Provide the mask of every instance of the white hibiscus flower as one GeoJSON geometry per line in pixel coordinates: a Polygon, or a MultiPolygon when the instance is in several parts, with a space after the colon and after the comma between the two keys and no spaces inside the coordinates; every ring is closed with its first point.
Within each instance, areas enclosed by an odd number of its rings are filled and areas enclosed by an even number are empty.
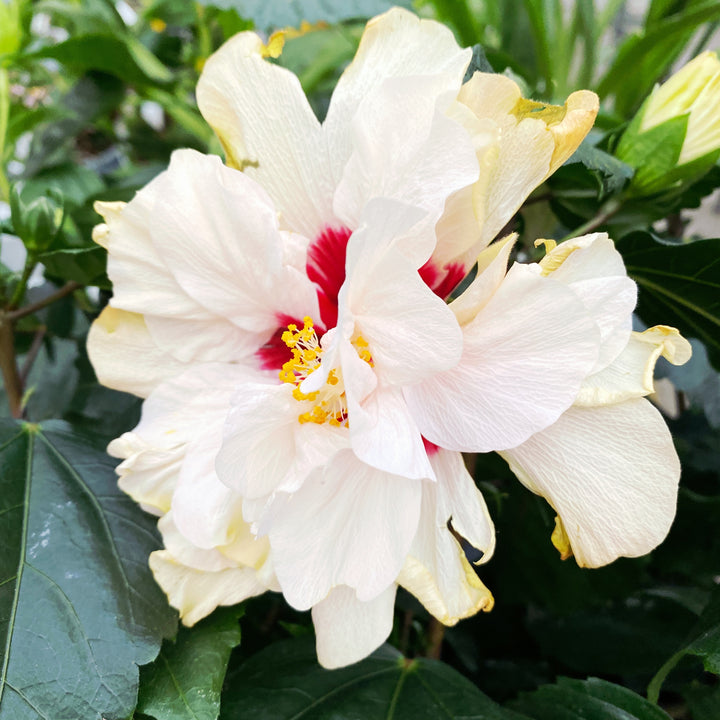
{"type": "MultiPolygon", "coordinates": [[[[293,607],[312,610],[321,662],[331,668],[361,659],[390,633],[396,587],[401,583],[447,625],[493,604],[492,598],[464,556],[457,534],[490,558],[495,537],[485,504],[464,465],[460,451],[503,451],[525,483],[546,496],[564,518],[565,506],[553,495],[564,479],[530,480],[519,453],[568,417],[628,346],[635,285],[613,266],[593,270],[595,239],[555,268],[552,251],[540,265],[515,265],[506,273],[511,240],[488,246],[533,189],[573,152],[593,122],[598,100],[591,92],[574,93],[563,108],[527,102],[508,78],[477,73],[463,85],[471,53],[458,47],[448,29],[397,8],[369,22],[354,60],[341,77],[323,124],[314,116],[295,76],[264,59],[265,47],[255,33],[240,33],[208,60],[198,88],[199,107],[225,147],[228,163],[189,150],[175,152],[169,168],[128,203],[98,203],[106,222],[94,235],[109,251],[108,270],[116,294],[91,329],[88,349],[101,383],[145,397],[140,425],[111,444],[123,488],[146,508],[159,514],[165,548],[150,557],[155,576],[188,625],[216,608],[268,590],[280,590],[293,607]],[[457,300],[445,302],[480,253],[478,277],[457,300]],[[565,270],[577,254],[577,277],[565,270]]],[[[619,540],[614,554],[628,552],[619,540]]]]}

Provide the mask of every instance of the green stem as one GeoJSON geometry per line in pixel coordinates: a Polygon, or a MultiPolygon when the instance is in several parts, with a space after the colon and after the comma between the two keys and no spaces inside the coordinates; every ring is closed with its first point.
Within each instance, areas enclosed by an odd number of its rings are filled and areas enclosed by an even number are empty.
{"type": "Polygon", "coordinates": [[[605,224],[610,219],[622,208],[623,202],[620,198],[614,197],[607,201],[601,208],[598,214],[579,227],[575,229],[570,233],[562,238],[561,242],[580,236],[593,231],[605,224]]]}
{"type": "Polygon", "coordinates": [[[37,264],[37,261],[32,253],[28,253],[20,280],[16,286],[9,305],[10,308],[15,308],[19,306],[26,292],[28,282],[31,275],[37,264]]]}
{"type": "Polygon", "coordinates": [[[647,693],[647,697],[650,702],[657,704],[661,688],[667,676],[685,654],[685,650],[680,650],[669,658],[655,675],[648,686],[647,693]]]}
{"type": "Polygon", "coordinates": [[[431,659],[439,659],[441,655],[442,645],[445,632],[445,627],[440,621],[433,617],[431,617],[428,627],[428,645],[425,656],[431,659]]]}

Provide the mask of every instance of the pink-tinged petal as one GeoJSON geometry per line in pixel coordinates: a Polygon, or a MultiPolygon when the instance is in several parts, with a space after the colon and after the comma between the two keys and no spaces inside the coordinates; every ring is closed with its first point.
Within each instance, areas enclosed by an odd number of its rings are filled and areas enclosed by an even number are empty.
{"type": "Polygon", "coordinates": [[[308,103],[297,77],[287,70],[262,58],[263,43],[255,33],[245,32],[233,37],[207,60],[197,87],[197,97],[199,108],[220,139],[230,165],[243,171],[266,190],[280,212],[283,227],[313,238],[332,220],[332,196],[335,184],[326,143],[320,124],[308,103]]]}
{"type": "Polygon", "coordinates": [[[518,478],[532,491],[545,497],[560,516],[571,549],[581,567],[599,567],[622,557],[636,557],[646,554],[664,540],[674,518],[680,467],[670,434],[659,412],[643,398],[608,406],[588,408],[572,407],[554,424],[519,446],[502,454],[518,478]]]}
{"type": "Polygon", "coordinates": [[[460,544],[453,535],[449,526],[472,546],[483,553],[482,562],[487,561],[492,554],[495,543],[494,528],[483,498],[466,469],[461,454],[440,449],[430,457],[437,476],[437,483],[424,482],[421,514],[418,530],[399,578],[398,583],[414,594],[433,615],[446,625],[450,625],[481,610],[489,611],[493,605],[493,598],[468,561],[460,544]]]}
{"type": "MultiPolygon", "coordinates": [[[[421,77],[389,79],[364,99],[353,120],[353,152],[348,161],[335,195],[334,207],[337,215],[348,227],[356,228],[360,223],[363,210],[372,197],[391,198],[425,210],[428,214],[427,220],[433,227],[441,215],[449,195],[474,183],[478,178],[478,165],[471,138],[462,125],[447,116],[444,111],[458,90],[446,92],[448,83],[442,75],[421,77]]],[[[434,244],[425,251],[424,263],[434,248],[434,244]]]]}
{"type": "Polygon", "coordinates": [[[394,604],[397,587],[394,583],[374,599],[364,602],[359,601],[354,590],[346,586],[339,586],[330,591],[328,596],[312,608],[312,617],[316,635],[316,645],[319,664],[328,669],[332,669],[349,665],[363,659],[375,650],[388,638],[393,626],[394,604]]]}
{"type": "Polygon", "coordinates": [[[597,372],[614,360],[627,344],[631,330],[631,316],[636,303],[637,291],[636,285],[627,275],[622,257],[615,248],[614,244],[605,233],[597,233],[566,241],[549,251],[540,263],[543,272],[572,289],[581,300],[596,323],[600,331],[601,341],[600,353],[593,372],[597,372]]]}
{"type": "Polygon", "coordinates": [[[306,276],[294,267],[284,265],[284,239],[278,229],[277,212],[266,192],[243,173],[224,166],[217,157],[202,155],[193,151],[180,151],[173,154],[168,172],[163,175],[161,196],[172,198],[172,203],[156,202],[150,225],[153,244],[174,277],[187,294],[217,316],[225,317],[248,333],[269,335],[276,327],[278,314],[317,315],[316,290],[306,276]]]}
{"type": "Polygon", "coordinates": [[[598,350],[598,330],[573,292],[561,284],[539,276],[537,267],[514,264],[499,288],[470,323],[464,327],[464,345],[462,358],[457,366],[415,386],[405,388],[406,399],[423,435],[433,442],[448,449],[475,452],[485,452],[510,448],[523,442],[534,433],[552,424],[572,404],[583,380],[595,363],[598,350]]]}
{"type": "Polygon", "coordinates": [[[179,361],[159,347],[152,338],[142,315],[123,311],[112,307],[106,307],[92,325],[88,334],[87,347],[89,357],[100,383],[114,389],[132,393],[141,397],[147,397],[160,382],[181,372],[186,368],[186,364],[179,361]]]}
{"type": "Polygon", "coordinates": [[[363,99],[387,79],[442,75],[446,83],[445,89],[458,91],[472,54],[470,49],[460,49],[453,35],[445,26],[436,22],[418,19],[414,14],[399,8],[394,8],[368,22],[355,57],[343,73],[333,93],[324,128],[332,154],[337,181],[351,152],[351,121],[363,99]]]}
{"type": "Polygon", "coordinates": [[[359,600],[363,602],[374,599],[394,583],[415,534],[420,510],[421,486],[419,482],[379,471],[357,460],[349,449],[336,455],[322,470],[309,477],[298,491],[290,495],[278,495],[272,504],[269,535],[277,576],[287,601],[298,610],[308,609],[325,598],[333,587],[343,584],[355,589],[359,600]]]}
{"type": "Polygon", "coordinates": [[[655,364],[661,355],[674,365],[682,365],[690,359],[692,352],[691,344],[682,337],[676,329],[665,326],[656,326],[641,333],[633,332],[626,346],[610,365],[586,378],[575,401],[575,405],[592,406],[612,404],[635,398],[646,396],[655,392],[656,388],[653,378],[655,364]]]}

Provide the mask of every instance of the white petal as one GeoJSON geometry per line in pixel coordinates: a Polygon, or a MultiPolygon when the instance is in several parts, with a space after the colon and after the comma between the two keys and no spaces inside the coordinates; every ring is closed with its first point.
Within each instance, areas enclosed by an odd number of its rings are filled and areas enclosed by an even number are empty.
{"type": "Polygon", "coordinates": [[[406,398],[423,435],[432,442],[448,449],[481,452],[505,449],[517,445],[539,430],[552,424],[576,397],[582,381],[594,364],[598,349],[598,330],[575,295],[561,284],[538,276],[536,267],[514,264],[498,289],[469,325],[465,325],[463,356],[457,366],[421,384],[405,389],[406,398]]]}
{"type": "Polygon", "coordinates": [[[380,646],[389,636],[393,625],[394,603],[397,586],[393,584],[372,600],[364,602],[358,600],[355,591],[346,586],[339,586],[330,591],[328,596],[312,608],[312,616],[316,634],[316,645],[319,664],[328,669],[333,669],[351,664],[363,659],[380,646]]]}
{"type": "MultiPolygon", "coordinates": [[[[408,260],[395,244],[402,233],[403,223],[393,218],[395,205],[377,201],[366,209],[364,226],[352,236],[348,248],[346,285],[340,297],[340,315],[350,314],[356,331],[368,342],[378,377],[387,383],[396,384],[414,383],[456,364],[461,355],[462,335],[452,312],[443,301],[430,290],[417,273],[418,265],[408,260]]],[[[414,217],[409,211],[404,211],[402,217],[414,217]]]]}
{"type": "Polygon", "coordinates": [[[444,92],[448,84],[443,76],[389,79],[362,101],[353,120],[353,152],[346,165],[335,196],[334,208],[337,215],[348,227],[355,228],[360,222],[362,211],[372,197],[392,198],[427,211],[432,226],[437,222],[450,195],[474,183],[478,177],[478,165],[471,137],[462,126],[444,114],[444,109],[455,95],[457,88],[448,94],[444,92]]]}
{"type": "Polygon", "coordinates": [[[606,233],[595,233],[561,243],[544,257],[539,266],[555,280],[564,283],[578,295],[598,326],[601,337],[600,353],[593,371],[597,372],[614,360],[627,344],[631,330],[631,315],[636,303],[637,289],[635,284],[627,275],[622,257],[606,233]]]}
{"type": "Polygon", "coordinates": [[[106,307],[92,325],[88,334],[87,347],[89,357],[100,383],[108,387],[137,395],[145,398],[160,382],[181,372],[186,368],[186,364],[179,361],[163,350],[156,344],[149,332],[143,316],[136,313],[127,312],[110,307],[106,307]]]}
{"type": "Polygon", "coordinates": [[[572,407],[553,425],[521,445],[502,454],[518,478],[530,489],[546,498],[558,513],[579,566],[598,567],[622,557],[636,557],[646,554],[664,540],[674,518],[680,467],[670,434],[659,412],[643,398],[608,406],[588,408],[572,407]]]}
{"type": "Polygon", "coordinates": [[[461,454],[439,449],[431,458],[437,477],[437,483],[424,482],[421,516],[417,533],[397,582],[416,596],[431,613],[448,626],[481,610],[491,610],[493,603],[492,596],[469,563],[462,548],[449,529],[448,524],[475,548],[483,552],[482,562],[487,561],[492,554],[495,543],[494,528],[482,496],[466,469],[461,454]]]}
{"type": "Polygon", "coordinates": [[[435,475],[427,456],[421,434],[408,408],[400,388],[383,386],[378,388],[361,403],[355,402],[351,388],[347,387],[348,410],[351,444],[355,455],[361,460],[378,469],[407,478],[419,479],[423,478],[434,479],[435,475]]]}
{"type": "Polygon", "coordinates": [[[161,186],[162,195],[173,201],[157,203],[150,222],[153,244],[177,282],[188,295],[217,316],[227,318],[235,325],[252,334],[270,335],[278,326],[278,315],[289,315],[295,317],[318,316],[316,290],[308,278],[293,267],[284,266],[284,239],[278,229],[277,213],[265,191],[243,173],[224,166],[217,157],[201,155],[192,151],[180,151],[173,154],[168,172],[164,174],[161,186]]]}
{"type": "Polygon", "coordinates": [[[514,233],[494,243],[481,252],[477,260],[477,274],[475,278],[459,297],[450,303],[449,307],[453,312],[461,326],[469,323],[485,305],[500,286],[507,273],[509,257],[517,239],[518,235],[514,233]]]}
{"type": "Polygon", "coordinates": [[[266,190],[281,213],[283,226],[312,238],[333,221],[332,199],[335,183],[321,126],[309,105],[297,77],[287,70],[264,60],[261,54],[263,43],[255,33],[245,32],[233,37],[207,60],[197,87],[197,99],[201,112],[220,138],[230,164],[243,170],[266,190]]]}
{"type": "Polygon", "coordinates": [[[446,78],[447,88],[459,88],[472,53],[469,49],[460,49],[448,28],[436,22],[418,19],[414,14],[399,8],[394,8],[374,18],[367,24],[354,59],[341,76],[334,91],[324,126],[333,155],[338,180],[351,150],[351,120],[364,98],[387,78],[410,78],[414,76],[442,75],[446,78]]]}
{"type": "Polygon", "coordinates": [[[381,472],[357,460],[349,449],[336,455],[324,469],[306,480],[301,489],[289,496],[278,496],[271,507],[272,520],[269,535],[277,576],[287,601],[298,610],[307,609],[318,603],[337,585],[346,585],[355,589],[359,600],[365,602],[375,598],[394,582],[402,566],[416,530],[420,510],[421,490],[419,482],[381,472]]]}
{"type": "Polygon", "coordinates": [[[681,365],[689,360],[692,350],[690,343],[682,337],[676,329],[665,326],[657,326],[642,332],[633,332],[626,346],[620,354],[609,366],[585,379],[575,402],[576,405],[587,406],[606,405],[652,394],[655,390],[653,379],[654,368],[658,357],[663,356],[674,365],[681,365]]]}
{"type": "Polygon", "coordinates": [[[301,424],[298,419],[300,414],[308,410],[308,403],[301,403],[293,398],[291,384],[263,385],[247,383],[232,399],[232,408],[226,423],[224,440],[216,461],[216,467],[221,481],[247,499],[258,499],[277,491],[292,492],[299,488],[306,476],[317,467],[328,462],[333,455],[349,444],[346,429],[312,423],[301,424]]]}

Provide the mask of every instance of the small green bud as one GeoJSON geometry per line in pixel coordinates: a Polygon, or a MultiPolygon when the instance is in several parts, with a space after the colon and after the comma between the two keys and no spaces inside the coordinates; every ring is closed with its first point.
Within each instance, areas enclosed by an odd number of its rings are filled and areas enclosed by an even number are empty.
{"type": "Polygon", "coordinates": [[[37,198],[28,204],[23,203],[17,184],[11,189],[10,196],[11,218],[14,232],[23,242],[29,252],[38,253],[48,250],[63,225],[64,218],[63,198],[58,193],[51,190],[48,195],[37,198]]]}
{"type": "Polygon", "coordinates": [[[688,186],[712,168],[720,155],[720,60],[715,53],[707,51],[692,60],[663,84],[656,87],[644,103],[621,138],[615,153],[618,158],[637,170],[629,188],[634,195],[647,195],[688,186]]]}

